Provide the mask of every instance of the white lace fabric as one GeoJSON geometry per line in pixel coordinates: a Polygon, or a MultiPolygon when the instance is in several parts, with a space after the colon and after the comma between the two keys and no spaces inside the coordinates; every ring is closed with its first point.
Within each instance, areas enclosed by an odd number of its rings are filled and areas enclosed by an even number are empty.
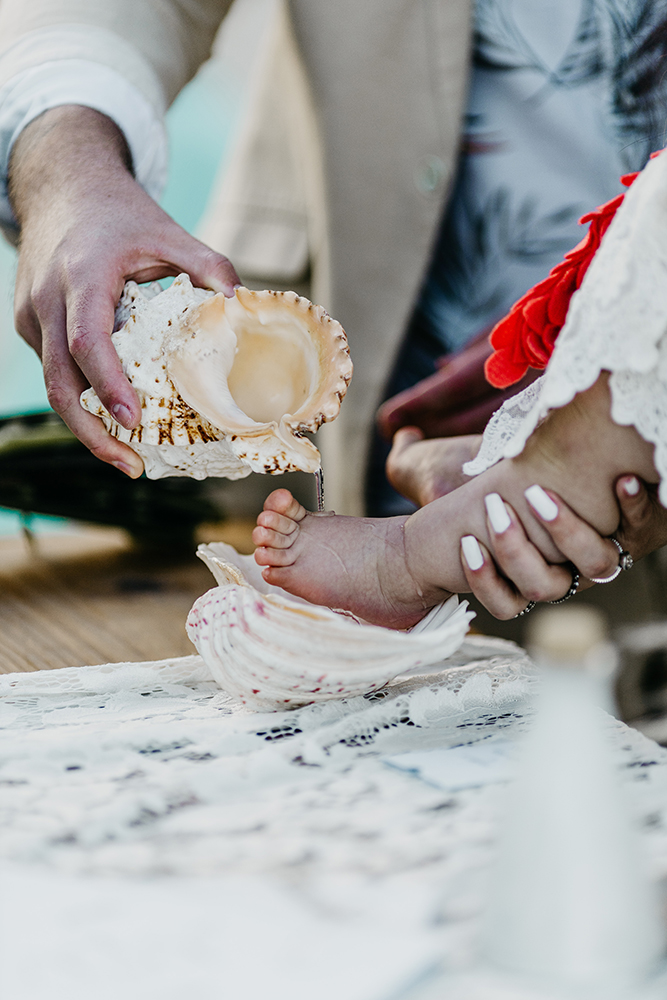
{"type": "Polygon", "coordinates": [[[664,152],[649,163],[627,193],[590,266],[580,289],[572,298],[567,317],[544,376],[504,404],[488,424],[479,454],[463,468],[468,475],[477,475],[501,459],[518,455],[535,428],[550,410],[565,406],[577,394],[593,385],[602,371],[611,372],[612,419],[620,425],[633,425],[644,439],[655,445],[654,461],[661,480],[660,500],[667,507],[667,295],[667,157],[664,152]]]}
{"type": "MultiPolygon", "coordinates": [[[[193,878],[241,880],[241,886],[276,885],[288,924],[298,912],[326,912],[332,928],[359,919],[361,935],[390,925],[392,942],[434,941],[437,955],[460,957],[468,946],[483,899],[483,872],[493,853],[496,819],[505,788],[497,779],[464,787],[438,787],[387,764],[386,755],[516,740],[529,715],[534,671],[524,652],[510,643],[473,636],[444,664],[429,673],[397,678],[381,691],[343,701],[330,701],[285,712],[252,713],[219,688],[198,656],[141,664],[119,664],[0,676],[0,877],[7,863],[35,878],[63,878],[71,888],[93,877],[127,880],[131,900],[143,885],[163,885],[175,909],[190,898],[193,878]]],[[[610,733],[632,788],[656,878],[667,873],[667,752],[611,718],[610,733]]],[[[100,932],[91,916],[90,942],[100,932]]],[[[30,991],[16,994],[17,1000],[33,1000],[30,991]]],[[[244,1000],[266,995],[248,990],[244,1000]]],[[[310,996],[295,987],[294,999],[310,996]]],[[[146,996],[177,996],[174,991],[146,996]]]]}
{"type": "MultiPolygon", "coordinates": [[[[331,701],[287,712],[252,713],[219,688],[198,656],[149,664],[118,664],[0,677],[3,823],[0,832],[0,857],[47,864],[68,870],[98,872],[167,871],[180,874],[237,870],[275,870],[284,864],[307,863],[308,868],[326,871],[349,864],[371,870],[386,868],[393,853],[423,858],[425,845],[418,837],[397,847],[420,807],[434,799],[434,790],[392,772],[379,762],[380,755],[470,741],[495,734],[516,722],[529,688],[531,672],[526,657],[511,644],[472,638],[444,672],[396,679],[380,692],[343,701],[331,701]],[[357,835],[365,827],[378,839],[378,850],[368,852],[357,835]],[[407,783],[415,792],[414,808],[405,809],[404,790],[407,783]]],[[[438,825],[427,822],[437,840],[438,825]]]]}

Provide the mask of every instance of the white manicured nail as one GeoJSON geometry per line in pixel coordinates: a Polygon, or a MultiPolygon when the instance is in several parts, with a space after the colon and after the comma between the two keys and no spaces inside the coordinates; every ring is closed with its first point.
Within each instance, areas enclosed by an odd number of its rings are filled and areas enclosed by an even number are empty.
{"type": "Polygon", "coordinates": [[[502,498],[495,492],[485,496],[484,500],[489,520],[496,534],[502,534],[511,526],[511,520],[504,502],[502,498]]]}
{"type": "Polygon", "coordinates": [[[525,496],[527,500],[540,517],[548,521],[554,520],[558,514],[558,508],[556,504],[539,485],[533,485],[525,491],[525,496]]]}
{"type": "Polygon", "coordinates": [[[639,480],[635,477],[631,477],[626,480],[624,485],[624,489],[627,494],[631,496],[635,496],[639,493],[640,489],[640,485],[639,480]]]}
{"type": "Polygon", "coordinates": [[[477,539],[473,536],[463,536],[461,539],[461,545],[466,563],[471,570],[475,571],[481,568],[484,563],[484,557],[477,539]]]}

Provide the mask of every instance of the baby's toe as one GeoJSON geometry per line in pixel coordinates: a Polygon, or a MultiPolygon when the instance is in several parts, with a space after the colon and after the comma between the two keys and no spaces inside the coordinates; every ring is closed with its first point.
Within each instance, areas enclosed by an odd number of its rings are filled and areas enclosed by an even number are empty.
{"type": "Polygon", "coordinates": [[[297,529],[298,525],[296,521],[281,514],[273,510],[264,510],[258,515],[257,522],[258,526],[277,531],[289,536],[297,529]]]}
{"type": "Polygon", "coordinates": [[[271,566],[282,567],[292,565],[296,559],[296,555],[292,548],[282,548],[260,545],[255,549],[254,558],[258,565],[263,566],[271,566]]]}
{"type": "Polygon", "coordinates": [[[292,577],[289,566],[284,568],[275,566],[264,566],[261,572],[263,579],[268,583],[274,586],[281,587],[288,590],[292,577]]]}
{"type": "Polygon", "coordinates": [[[293,543],[294,539],[291,534],[287,535],[283,533],[270,528],[258,525],[253,529],[252,538],[253,543],[257,546],[265,546],[271,548],[283,549],[288,547],[293,543]]]}
{"type": "Polygon", "coordinates": [[[287,489],[282,488],[272,492],[266,499],[264,503],[264,511],[272,510],[280,514],[298,521],[302,519],[306,513],[305,509],[292,495],[287,489]]]}

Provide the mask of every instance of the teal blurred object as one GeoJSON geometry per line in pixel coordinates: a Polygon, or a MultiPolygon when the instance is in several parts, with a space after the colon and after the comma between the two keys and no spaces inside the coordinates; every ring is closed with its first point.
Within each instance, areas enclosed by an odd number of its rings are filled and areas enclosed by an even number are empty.
{"type": "Polygon", "coordinates": [[[13,320],[13,291],[16,263],[16,252],[0,238],[0,415],[21,412],[31,412],[48,408],[40,361],[35,354],[15,332],[13,320]]]}
{"type": "MultiPolygon", "coordinates": [[[[211,188],[229,145],[241,111],[243,91],[242,83],[217,60],[205,65],[197,76],[183,91],[168,113],[167,119],[170,147],[170,174],[161,204],[188,231],[194,231],[204,211],[211,188]]],[[[14,331],[12,302],[16,262],[16,252],[0,239],[0,416],[43,413],[49,409],[39,359],[14,331]]],[[[17,532],[21,523],[18,513],[0,509],[0,535],[17,532]]],[[[34,518],[30,527],[54,529],[54,520],[34,518]]]]}

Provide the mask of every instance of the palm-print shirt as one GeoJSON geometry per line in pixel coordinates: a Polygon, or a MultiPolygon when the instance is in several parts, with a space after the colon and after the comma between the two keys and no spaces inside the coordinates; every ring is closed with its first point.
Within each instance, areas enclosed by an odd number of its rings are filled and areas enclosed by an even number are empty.
{"type": "Polygon", "coordinates": [[[653,150],[663,148],[667,139],[667,0],[476,0],[474,57],[462,153],[456,183],[418,308],[446,351],[453,351],[496,322],[521,295],[542,278],[584,234],[577,222],[581,215],[620,192],[619,175],[642,167],[653,150]]]}

